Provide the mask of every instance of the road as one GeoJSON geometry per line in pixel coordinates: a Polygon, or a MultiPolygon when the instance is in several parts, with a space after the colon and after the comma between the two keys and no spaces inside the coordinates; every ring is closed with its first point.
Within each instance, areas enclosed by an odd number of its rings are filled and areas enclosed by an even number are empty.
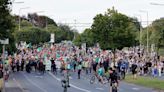
{"type": "MultiPolygon", "coordinates": [[[[54,75],[54,74],[50,72],[46,72],[46,74],[42,75],[35,72],[33,72],[29,74],[25,72],[15,72],[17,73],[12,73],[9,80],[6,83],[6,92],[63,92],[63,88],[62,88],[60,80],[62,79],[62,78],[61,74],[54,75]]],[[[91,75],[85,75],[83,72],[81,79],[77,79],[77,73],[71,73],[70,82],[70,86],[71,86],[68,90],[68,92],[109,92],[109,88],[108,85],[110,84],[105,84],[103,85],[97,82],[93,84],[91,84],[89,83],[89,79],[91,75]]],[[[135,85],[122,82],[120,83],[119,92],[157,92],[150,88],[147,88],[135,85]]]]}

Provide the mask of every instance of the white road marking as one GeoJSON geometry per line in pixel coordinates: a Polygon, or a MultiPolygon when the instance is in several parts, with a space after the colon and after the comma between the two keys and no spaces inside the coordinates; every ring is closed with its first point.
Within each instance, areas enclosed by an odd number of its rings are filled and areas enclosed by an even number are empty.
{"type": "Polygon", "coordinates": [[[43,76],[34,76],[37,78],[43,78],[43,76]]]}
{"type": "MultiPolygon", "coordinates": [[[[78,87],[72,84],[70,84],[70,86],[76,89],[80,90],[84,92],[91,92],[91,91],[78,87]]],[[[50,75],[54,78],[59,81],[61,81],[61,79],[56,77],[56,76],[49,72],[50,75]]]]}
{"type": "Polygon", "coordinates": [[[36,84],[32,81],[25,75],[23,74],[24,77],[32,84],[44,92],[49,92],[47,91],[36,84]]]}
{"type": "Polygon", "coordinates": [[[102,88],[95,88],[99,90],[105,90],[102,88]]]}
{"type": "Polygon", "coordinates": [[[69,79],[73,79],[70,75],[69,79]]]}
{"type": "Polygon", "coordinates": [[[13,81],[15,81],[15,82],[19,88],[20,88],[22,92],[24,92],[24,90],[20,83],[14,78],[13,77],[13,81]]]}
{"type": "Polygon", "coordinates": [[[139,88],[131,88],[134,90],[139,90],[139,88]]]}

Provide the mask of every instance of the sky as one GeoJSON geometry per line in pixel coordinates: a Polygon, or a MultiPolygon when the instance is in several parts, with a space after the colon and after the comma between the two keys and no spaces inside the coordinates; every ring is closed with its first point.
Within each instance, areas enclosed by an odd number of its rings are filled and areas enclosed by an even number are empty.
{"type": "Polygon", "coordinates": [[[141,16],[142,22],[143,20],[142,24],[144,27],[147,26],[147,13],[145,12],[139,12],[142,11],[147,11],[148,13],[148,20],[149,20],[148,24],[151,24],[151,22],[162,17],[164,17],[164,6],[156,5],[152,5],[149,3],[155,3],[164,4],[164,0],[15,0],[12,7],[12,14],[16,14],[19,15],[19,10],[21,9],[20,15],[25,15],[25,16],[29,13],[33,13],[35,12],[39,14],[37,15],[44,15],[48,16],[53,19],[57,23],[61,23],[69,25],[72,29],[77,29],[79,33],[83,32],[85,28],[90,28],[90,27],[93,22],[93,18],[98,14],[106,12],[106,10],[113,7],[114,6],[118,11],[119,12],[128,15],[126,16],[141,18],[138,16],[141,16]],[[30,7],[26,9],[22,9],[20,8],[25,8],[25,7],[30,7]],[[15,2],[25,2],[23,3],[17,3],[15,2]]]}

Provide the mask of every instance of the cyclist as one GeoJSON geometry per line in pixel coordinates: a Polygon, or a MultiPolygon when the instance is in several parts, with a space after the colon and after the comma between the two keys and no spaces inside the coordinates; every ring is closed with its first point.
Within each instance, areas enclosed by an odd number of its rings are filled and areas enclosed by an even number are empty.
{"type": "Polygon", "coordinates": [[[104,69],[103,65],[100,63],[100,66],[98,70],[97,69],[98,77],[99,81],[103,84],[104,84],[103,76],[105,72],[104,69]]]}
{"type": "Polygon", "coordinates": [[[110,92],[112,92],[112,86],[115,85],[116,85],[117,89],[119,85],[119,79],[120,81],[118,70],[117,72],[117,67],[115,65],[112,70],[112,68],[109,69],[110,77],[110,82],[111,80],[110,85],[110,92]]]}

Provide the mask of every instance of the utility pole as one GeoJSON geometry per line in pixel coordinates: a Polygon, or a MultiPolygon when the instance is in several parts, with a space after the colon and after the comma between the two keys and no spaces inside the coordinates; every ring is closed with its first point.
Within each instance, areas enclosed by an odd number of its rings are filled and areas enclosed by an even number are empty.
{"type": "Polygon", "coordinates": [[[148,27],[149,23],[148,20],[149,22],[148,18],[149,16],[148,15],[148,11],[146,11],[140,10],[140,12],[146,13],[147,19],[147,55],[149,55],[149,36],[148,27]]]}
{"type": "Polygon", "coordinates": [[[134,14],[139,17],[140,25],[140,32],[139,37],[140,47],[139,45],[140,52],[140,56],[141,54],[141,41],[142,43],[141,39],[142,41],[141,37],[142,27],[142,19],[141,15],[137,14],[134,14]]]}
{"type": "Polygon", "coordinates": [[[48,31],[47,24],[47,15],[46,18],[46,31],[48,31]]]}
{"type": "Polygon", "coordinates": [[[5,44],[3,44],[3,52],[2,50],[3,54],[2,53],[3,61],[2,59],[3,62],[3,92],[5,92],[5,44]]]}
{"type": "Polygon", "coordinates": [[[6,40],[0,40],[0,42],[3,46],[2,57],[3,71],[3,91],[1,92],[5,92],[5,45],[8,44],[9,44],[9,39],[4,39],[6,40]]]}

